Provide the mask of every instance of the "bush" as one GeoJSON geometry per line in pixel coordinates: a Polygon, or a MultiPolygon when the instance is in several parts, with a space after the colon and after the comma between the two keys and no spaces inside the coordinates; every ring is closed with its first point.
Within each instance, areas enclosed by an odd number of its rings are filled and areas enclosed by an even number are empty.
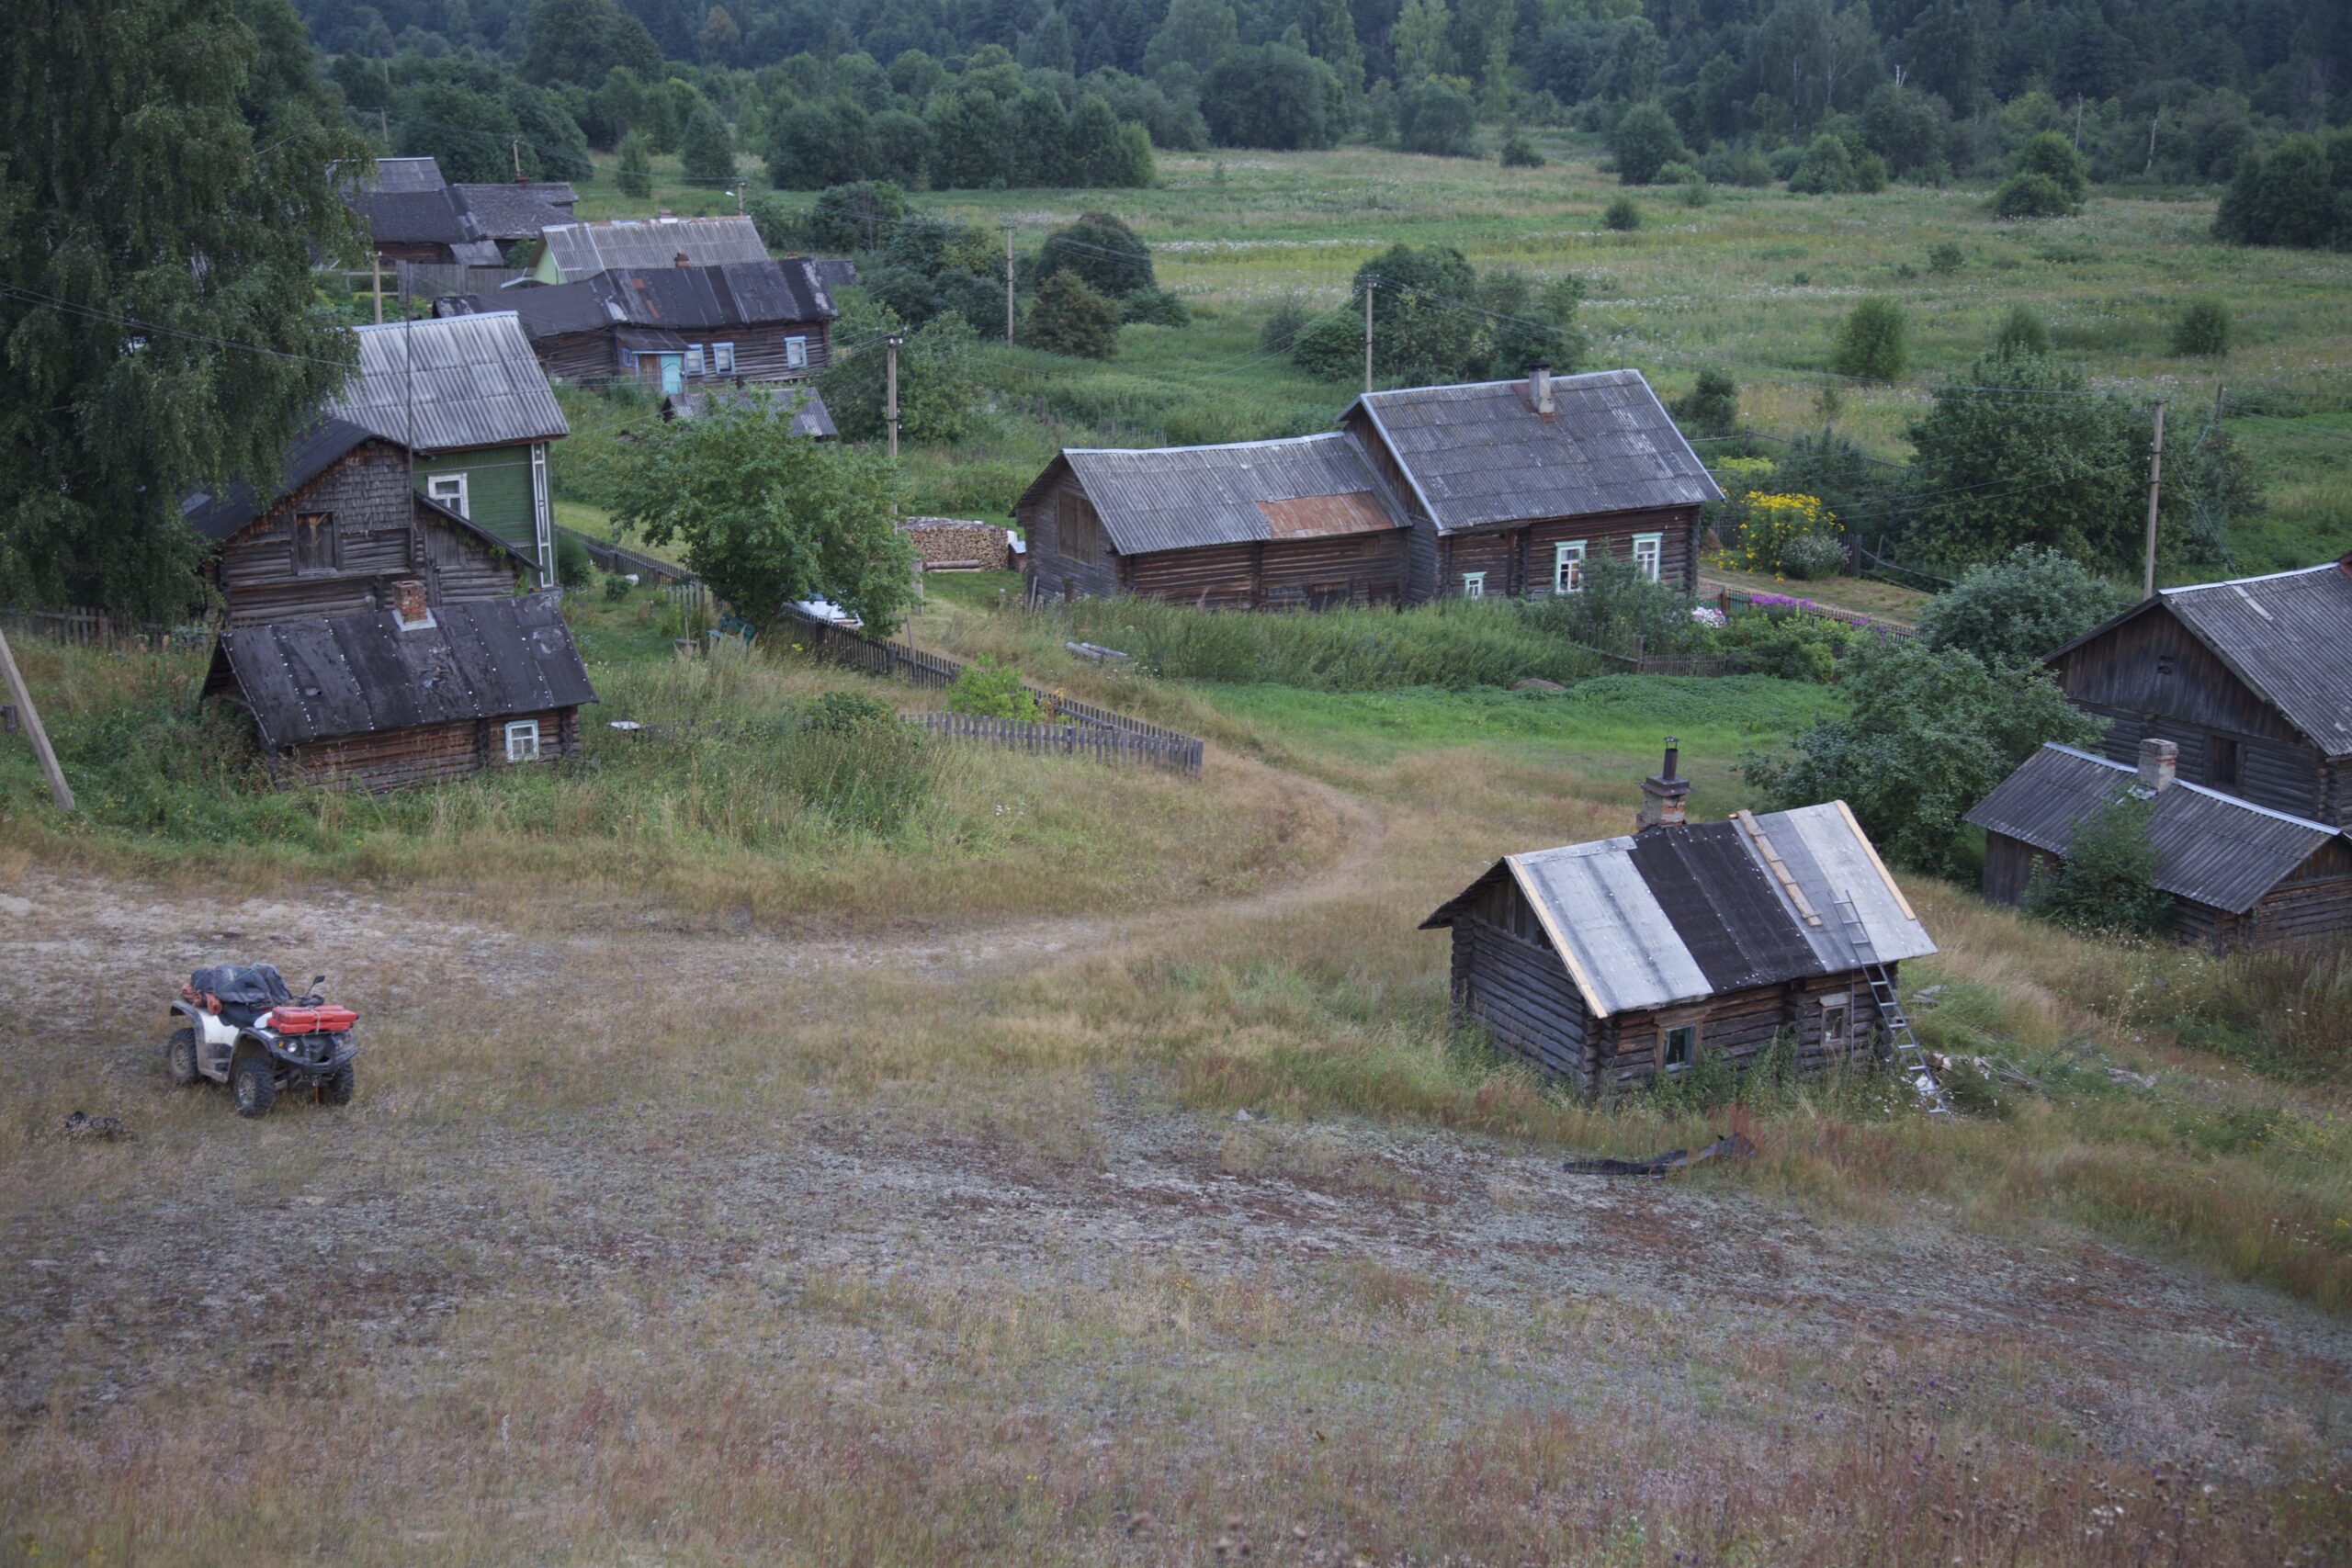
{"type": "Polygon", "coordinates": [[[1022,672],[1017,666],[1005,665],[985,654],[965,668],[946,688],[946,705],[949,712],[1009,720],[1034,721],[1042,716],[1036,696],[1026,689],[1022,672]]]}
{"type": "Polygon", "coordinates": [[[626,600],[632,591],[632,586],[624,574],[614,572],[605,574],[603,592],[604,597],[608,603],[618,603],[626,600]]]}
{"type": "Polygon", "coordinates": [[[887,245],[898,223],[906,216],[907,207],[903,189],[893,182],[860,181],[828,187],[816,197],[806,219],[806,237],[811,248],[827,252],[877,251],[887,245]]]}
{"type": "Polygon", "coordinates": [[[2233,322],[2225,303],[2209,295],[2191,299],[2180,310],[2173,324],[2170,342],[2171,353],[2177,356],[2226,356],[2230,349],[2233,322]]]}
{"type": "Polygon", "coordinates": [[[1107,361],[1116,355],[1121,317],[1118,305],[1068,271],[1057,271],[1040,286],[1023,325],[1023,337],[1031,345],[1054,354],[1107,361]]]}
{"type": "Polygon", "coordinates": [[[1398,143],[1404,151],[1432,155],[1466,157],[1476,155],[1476,102],[1471,96],[1433,77],[1414,85],[1402,95],[1398,114],[1398,143]]]}
{"type": "Polygon", "coordinates": [[[1948,241],[1939,243],[1930,248],[1928,257],[1928,271],[1938,276],[1947,276],[1957,273],[1964,264],[1964,255],[1960,244],[1948,241]]]}
{"type": "Polygon", "coordinates": [[[1792,492],[1772,493],[1749,492],[1725,507],[1725,518],[1734,531],[1724,542],[1734,565],[1744,570],[1784,574],[1789,555],[1804,538],[1818,535],[1836,540],[1836,517],[1813,495],[1792,492]]]}
{"type": "Polygon", "coordinates": [[[1871,634],[1834,617],[1810,614],[1796,605],[1770,605],[1732,616],[1718,638],[1724,650],[1739,655],[1747,671],[1777,678],[1822,684],[1833,681],[1840,656],[1871,634]]]}
{"type": "Polygon", "coordinates": [[[888,728],[898,722],[899,711],[878,697],[870,697],[863,692],[828,692],[808,705],[799,717],[803,733],[824,735],[861,735],[869,730],[888,728]]]}
{"type": "Polygon", "coordinates": [[[1620,195],[1612,199],[1604,209],[1602,216],[1603,226],[1611,231],[1627,232],[1637,231],[1642,225],[1641,210],[1630,196],[1620,195]]]}
{"type": "Polygon", "coordinates": [[[1136,292],[1156,288],[1157,283],[1149,246],[1118,218],[1102,211],[1088,211],[1070,226],[1053,231],[1041,247],[1032,267],[1032,275],[1042,279],[1065,271],[1104,296],[1119,299],[1136,292]]]}
{"type": "Polygon", "coordinates": [[[1706,207],[1712,201],[1712,194],[1706,183],[1694,173],[1690,177],[1680,182],[1676,190],[1675,199],[1683,207],[1694,209],[1706,207]]]}
{"type": "Polygon", "coordinates": [[[1853,159],[1843,141],[1832,133],[1825,132],[1815,135],[1807,145],[1797,166],[1791,172],[1787,187],[1794,194],[1835,194],[1855,190],[1857,178],[1853,159]]]}
{"type": "Polygon", "coordinates": [[[2033,219],[2070,216],[2080,210],[2086,194],[2087,179],[2086,163],[2064,137],[2054,131],[2043,131],[2031,138],[2018,151],[2009,175],[1996,193],[1994,209],[1997,216],[2007,219],[2033,219]]]}
{"type": "Polygon", "coordinates": [[[1511,168],[1538,168],[1545,166],[1546,160],[1522,133],[1513,132],[1504,141],[1499,151],[1499,161],[1502,166],[1511,168]]]}
{"type": "Polygon", "coordinates": [[[1731,434],[1737,425],[1737,388],[1732,378],[1724,371],[1710,368],[1702,371],[1692,390],[1671,405],[1670,412],[1680,425],[1703,435],[1716,436],[1731,434]]]}
{"type": "Polygon", "coordinates": [[[649,199],[652,191],[652,183],[650,140],[642,130],[633,130],[623,136],[619,144],[616,178],[616,187],[622,195],[636,199],[649,199]]]}
{"type": "Polygon", "coordinates": [[[567,589],[584,589],[592,581],[595,567],[584,544],[571,533],[559,531],[555,537],[555,563],[557,581],[567,589]]]}
{"type": "Polygon", "coordinates": [[[1290,355],[1295,348],[1300,333],[1317,313],[1310,310],[1300,297],[1294,295],[1278,301],[1261,329],[1259,341],[1261,351],[1270,355],[1290,355]]]}
{"type": "Polygon", "coordinates": [[[1836,536],[1825,532],[1803,535],[1789,542],[1780,553],[1780,571],[1784,576],[1800,581],[1812,581],[1838,575],[1844,570],[1847,560],[1847,549],[1836,536]]]}
{"type": "Polygon", "coordinates": [[[2020,304],[2010,310],[1996,337],[1995,351],[2006,355],[2028,354],[2041,355],[2051,353],[2052,344],[2050,333],[2043,320],[2030,307],[2020,304]]]}
{"type": "Polygon", "coordinates": [[[1840,376],[1891,382],[1901,377],[1908,363],[1908,319],[1902,307],[1891,299],[1875,296],[1860,300],[1838,325],[1831,366],[1840,376]]]}
{"type": "Polygon", "coordinates": [[[1954,587],[1928,603],[1917,617],[1918,636],[1930,648],[1966,649],[1991,669],[2037,665],[2049,654],[2125,607],[2121,595],[2072,558],[2059,551],[2025,545],[1997,561],[1971,569],[1954,587]]]}
{"type": "Polygon", "coordinates": [[[1182,299],[1166,290],[1155,288],[1136,291],[1126,298],[1121,305],[1122,319],[1125,323],[1181,327],[1186,326],[1191,320],[1189,310],[1182,299]]]}
{"type": "Polygon", "coordinates": [[[1571,643],[1626,654],[1637,648],[1656,655],[1690,650],[1703,641],[1703,629],[1691,615],[1691,602],[1675,589],[1645,577],[1629,559],[1596,558],[1584,564],[1580,592],[1524,601],[1522,612],[1532,626],[1571,643]]]}
{"type": "Polygon", "coordinates": [[[2119,932],[2144,935],[2159,935],[2169,927],[2173,900],[2154,883],[2158,862],[2146,830],[2154,802],[2127,790],[2073,825],[2068,847],[2055,869],[2039,865],[2027,888],[2024,907],[2035,916],[2084,933],[2119,932]]]}
{"type": "Polygon", "coordinates": [[[1669,163],[1689,159],[1678,127],[1663,108],[1655,102],[1645,102],[1629,108],[1619,121],[1610,141],[1621,183],[1627,185],[1648,185],[1657,182],[1661,169],[1669,163]]]}
{"type": "Polygon", "coordinates": [[[1697,165],[1704,177],[1713,184],[1754,188],[1769,185],[1773,177],[1772,168],[1763,154],[1751,145],[1743,145],[1727,151],[1718,146],[1701,157],[1697,165]]]}

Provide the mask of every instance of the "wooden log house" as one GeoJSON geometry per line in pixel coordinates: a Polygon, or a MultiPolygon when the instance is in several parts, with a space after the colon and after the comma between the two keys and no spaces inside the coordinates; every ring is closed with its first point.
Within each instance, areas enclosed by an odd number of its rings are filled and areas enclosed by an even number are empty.
{"type": "Polygon", "coordinates": [[[2164,590],[2053,652],[2047,660],[2072,703],[2109,721],[2100,750],[2118,763],[2135,765],[2142,741],[2157,738],[2176,744],[2182,778],[2293,817],[2352,826],[2352,553],[2338,560],[2294,571],[2164,590]]]}
{"type": "Polygon", "coordinates": [[[1456,1014],[1482,1022],[1498,1045],[1589,1093],[1636,1086],[1713,1058],[1743,1070],[1785,1037],[1796,1066],[1808,1071],[1870,1055],[1882,1025],[1868,975],[1838,905],[1848,895],[1891,982],[1902,963],[1937,949],[1843,801],[1699,825],[1684,819],[1689,783],[1676,776],[1677,751],[1669,739],[1661,773],[1644,782],[1642,808],[1633,835],[1503,857],[1422,923],[1452,933],[1451,993],[1456,1014]]]}
{"type": "Polygon", "coordinates": [[[2352,835],[2338,825],[2298,817],[2177,776],[2180,748],[2173,740],[2152,738],[2140,741],[2136,767],[2070,747],[2046,743],[1965,818],[1986,832],[1983,890],[1988,900],[2015,906],[2024,903],[2035,875],[2064,862],[2075,832],[2084,823],[2129,792],[2150,803],[2145,830],[2155,859],[2154,885],[2172,898],[2171,932],[2177,940],[2220,953],[2272,948],[2352,936],[2352,835]]]}

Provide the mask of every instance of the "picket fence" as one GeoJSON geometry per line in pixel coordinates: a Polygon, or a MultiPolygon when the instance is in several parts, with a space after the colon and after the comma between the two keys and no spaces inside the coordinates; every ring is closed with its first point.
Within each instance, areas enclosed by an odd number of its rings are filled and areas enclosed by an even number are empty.
{"type": "Polygon", "coordinates": [[[1011,720],[964,714],[934,712],[911,716],[927,731],[954,739],[976,742],[1028,753],[1089,757],[1103,762],[1135,761],[1193,775],[1200,771],[1203,744],[1200,740],[1141,735],[1086,725],[1011,720]]]}
{"type": "Polygon", "coordinates": [[[209,646],[214,629],[203,621],[173,626],[134,620],[95,608],[69,607],[51,611],[0,608],[0,627],[12,635],[35,637],[80,647],[99,648],[120,652],[164,652],[209,646]]]}

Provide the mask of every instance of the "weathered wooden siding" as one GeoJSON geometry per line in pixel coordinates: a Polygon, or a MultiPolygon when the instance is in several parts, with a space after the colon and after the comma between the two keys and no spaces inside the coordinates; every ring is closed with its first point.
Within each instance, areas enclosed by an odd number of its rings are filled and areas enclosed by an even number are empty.
{"type": "Polygon", "coordinates": [[[1593,1083],[1586,1010],[1555,952],[1471,914],[1453,926],[1453,992],[1457,1010],[1482,1021],[1499,1045],[1547,1073],[1589,1089],[1593,1083]]]}
{"type": "Polygon", "coordinates": [[[1406,541],[1402,600],[1407,604],[1421,604],[1441,592],[1441,540],[1433,523],[1423,515],[1412,484],[1363,410],[1352,407],[1341,423],[1395,498],[1409,515],[1410,525],[1406,541]]]}
{"type": "Polygon", "coordinates": [[[1138,595],[1214,609],[1302,609],[1396,603],[1401,592],[1403,541],[1399,532],[1381,535],[1267,541],[1158,552],[1122,558],[1121,589],[1138,595]]]}
{"type": "Polygon", "coordinates": [[[2337,874],[2328,878],[2283,884],[2261,900],[2242,922],[2236,936],[2237,945],[2256,950],[2305,942],[2352,940],[2352,875],[2337,874]]]}
{"type": "Polygon", "coordinates": [[[389,582],[400,578],[421,577],[432,604],[505,597],[516,585],[516,564],[484,543],[416,506],[407,487],[405,457],[389,443],[370,442],[360,446],[223,543],[212,571],[225,602],[228,625],[247,626],[292,618],[372,612],[390,604],[389,582]],[[295,536],[305,517],[327,515],[333,547],[323,557],[313,544],[298,566],[295,536]]]}
{"type": "Polygon", "coordinates": [[[531,346],[545,373],[552,380],[560,380],[576,385],[597,385],[620,374],[616,343],[609,330],[563,334],[534,339],[531,346]]]}
{"type": "MultiPolygon", "coordinates": [[[[1698,1027],[1693,1062],[1713,1058],[1745,1072],[1783,1035],[1792,1042],[1797,1071],[1818,1073],[1843,1061],[1867,1061],[1883,1024],[1867,978],[1858,971],[1726,993],[1682,1007],[1618,1014],[1607,1021],[1596,1043],[1596,1082],[1625,1089],[1647,1083],[1657,1076],[1663,1030],[1688,1022],[1698,1027]],[[1825,998],[1846,998],[1848,1021],[1842,1047],[1825,1039],[1825,998]]],[[[1891,979],[1898,966],[1889,964],[1891,979]]]]}
{"type": "Polygon", "coordinates": [[[1992,902],[2012,907],[2021,907],[2038,863],[2055,858],[2009,835],[1987,831],[1983,880],[1984,897],[1992,902]]]}
{"type": "Polygon", "coordinates": [[[1120,586],[1133,594],[1209,609],[1248,609],[1251,607],[1261,545],[1244,543],[1123,557],[1125,576],[1120,586]]]}
{"type": "Polygon", "coordinates": [[[287,748],[274,760],[274,770],[281,782],[377,793],[414,784],[461,778],[491,767],[511,766],[503,757],[503,729],[506,723],[535,718],[541,724],[541,764],[577,753],[579,747],[576,707],[501,716],[494,719],[414,727],[287,748]]]}
{"type": "Polygon", "coordinates": [[[1025,501],[1016,513],[1027,547],[1027,570],[1037,596],[1048,601],[1082,596],[1107,596],[1124,589],[1118,560],[1102,531],[1097,513],[1074,478],[1064,472],[1059,483],[1025,501]]]}

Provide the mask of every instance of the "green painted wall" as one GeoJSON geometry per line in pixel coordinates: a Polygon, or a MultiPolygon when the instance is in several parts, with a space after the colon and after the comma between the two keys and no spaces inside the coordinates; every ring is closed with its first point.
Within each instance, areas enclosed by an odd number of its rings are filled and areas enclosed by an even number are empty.
{"type": "Polygon", "coordinates": [[[418,457],[415,463],[415,488],[429,494],[428,479],[433,476],[463,473],[467,478],[469,520],[530,552],[537,550],[537,536],[529,444],[418,457]]]}
{"type": "Polygon", "coordinates": [[[528,275],[535,282],[546,284],[560,284],[566,281],[545,243],[540,242],[528,275]]]}

